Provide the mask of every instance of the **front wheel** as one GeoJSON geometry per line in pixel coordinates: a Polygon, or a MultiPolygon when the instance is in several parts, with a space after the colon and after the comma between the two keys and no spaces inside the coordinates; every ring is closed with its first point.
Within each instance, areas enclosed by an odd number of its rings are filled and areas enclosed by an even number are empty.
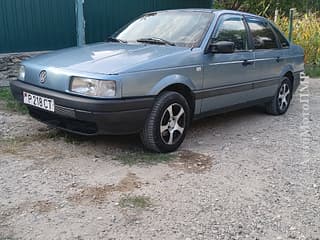
{"type": "Polygon", "coordinates": [[[153,151],[163,153],[175,151],[182,143],[184,139],[189,125],[190,119],[190,109],[188,104],[185,98],[180,94],[176,92],[167,91],[169,92],[164,92],[158,96],[151,112],[146,120],[145,125],[140,135],[142,142],[147,149],[153,151]]]}
{"type": "Polygon", "coordinates": [[[292,84],[290,80],[286,77],[285,77],[282,82],[278,90],[273,98],[271,102],[266,105],[266,109],[267,113],[274,115],[281,115],[287,112],[288,109],[290,105],[292,98],[292,84]]]}

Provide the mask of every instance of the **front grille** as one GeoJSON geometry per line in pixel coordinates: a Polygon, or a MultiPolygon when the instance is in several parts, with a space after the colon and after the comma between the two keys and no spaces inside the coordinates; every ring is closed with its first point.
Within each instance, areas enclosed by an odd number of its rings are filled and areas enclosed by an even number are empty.
{"type": "Polygon", "coordinates": [[[38,120],[47,124],[73,132],[81,134],[90,135],[92,135],[97,134],[98,130],[97,126],[95,123],[74,119],[56,114],[32,108],[29,108],[29,112],[32,117],[38,120]]]}

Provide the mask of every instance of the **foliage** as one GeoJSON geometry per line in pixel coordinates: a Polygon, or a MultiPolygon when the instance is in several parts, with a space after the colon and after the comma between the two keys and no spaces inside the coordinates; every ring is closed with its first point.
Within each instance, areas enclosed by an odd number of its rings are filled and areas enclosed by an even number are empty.
{"type": "Polygon", "coordinates": [[[214,0],[214,8],[220,8],[238,10],[249,12],[267,17],[273,16],[277,8],[279,9],[280,13],[287,16],[290,8],[296,8],[300,12],[304,12],[306,13],[310,11],[315,11],[320,10],[320,1],[308,0],[259,0],[261,1],[253,0],[214,0]]]}
{"type": "Polygon", "coordinates": [[[0,88],[0,100],[1,101],[5,102],[5,105],[6,109],[12,111],[22,113],[22,114],[26,114],[28,111],[26,107],[15,100],[11,93],[10,89],[7,87],[0,88]]]}
{"type": "MultiPolygon", "coordinates": [[[[306,14],[300,17],[299,17],[294,20],[293,33],[293,43],[300,45],[304,48],[305,52],[305,56],[306,63],[320,65],[320,19],[314,14],[308,15],[306,14]]],[[[277,23],[281,30],[288,35],[288,29],[289,21],[287,17],[282,17],[277,23]]]]}
{"type": "Polygon", "coordinates": [[[290,8],[295,8],[296,11],[293,28],[293,42],[303,47],[305,51],[306,70],[308,75],[315,77],[316,76],[320,76],[320,20],[319,16],[320,6],[320,1],[310,0],[263,0],[259,1],[253,0],[214,0],[214,8],[232,9],[249,12],[272,19],[275,13],[275,10],[278,9],[280,18],[278,18],[277,24],[288,37],[289,21],[288,17],[290,8]],[[318,14],[310,14],[315,11],[318,14]]]}
{"type": "Polygon", "coordinates": [[[319,78],[320,76],[320,65],[316,65],[312,64],[313,65],[307,64],[305,67],[305,69],[306,75],[312,78],[316,78],[315,77],[319,78]]]}

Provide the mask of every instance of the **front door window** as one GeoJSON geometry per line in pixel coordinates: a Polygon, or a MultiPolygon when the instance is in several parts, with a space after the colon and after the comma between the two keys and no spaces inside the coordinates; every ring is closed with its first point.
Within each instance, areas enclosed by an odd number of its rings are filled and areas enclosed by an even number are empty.
{"type": "Polygon", "coordinates": [[[215,35],[213,39],[217,42],[220,41],[226,41],[233,42],[235,45],[235,50],[238,51],[244,51],[248,50],[248,36],[244,22],[242,17],[240,16],[231,16],[225,15],[227,16],[224,16],[222,21],[219,26],[218,30],[215,35]]]}

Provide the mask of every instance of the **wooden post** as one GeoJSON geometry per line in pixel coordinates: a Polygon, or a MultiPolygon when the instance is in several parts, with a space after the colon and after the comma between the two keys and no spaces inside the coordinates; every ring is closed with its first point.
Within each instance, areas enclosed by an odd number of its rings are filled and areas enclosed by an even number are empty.
{"type": "Polygon", "coordinates": [[[85,44],[85,21],[84,16],[83,5],[85,0],[75,0],[75,2],[76,10],[75,8],[76,14],[76,20],[77,38],[77,46],[81,46],[85,44]]]}
{"type": "Polygon", "coordinates": [[[275,11],[274,22],[277,23],[278,21],[279,11],[277,7],[275,11]]]}
{"type": "Polygon", "coordinates": [[[289,20],[289,35],[288,37],[290,42],[292,42],[293,26],[293,21],[294,13],[295,9],[293,8],[290,9],[289,20]]]}
{"type": "Polygon", "coordinates": [[[279,10],[279,0],[277,0],[275,14],[274,18],[274,22],[277,23],[278,22],[279,10]]]}

